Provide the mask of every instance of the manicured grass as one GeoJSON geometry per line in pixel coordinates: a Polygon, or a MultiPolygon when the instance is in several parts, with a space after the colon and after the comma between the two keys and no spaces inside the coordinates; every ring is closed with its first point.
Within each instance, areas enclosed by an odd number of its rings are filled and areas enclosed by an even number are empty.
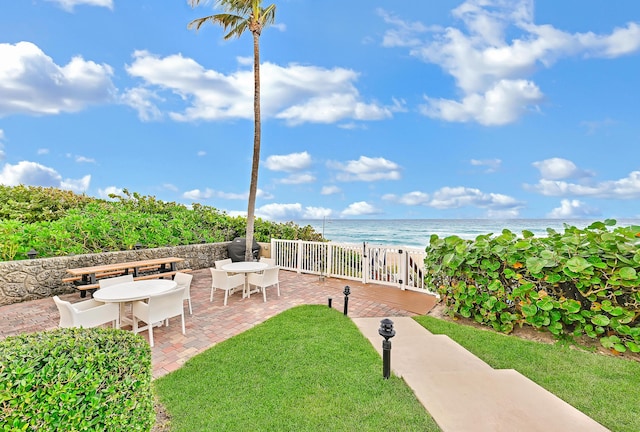
{"type": "Polygon", "coordinates": [[[640,362],[617,358],[576,350],[559,343],[552,345],[535,342],[454,323],[427,316],[416,317],[418,322],[434,334],[443,334],[447,335],[495,369],[514,369],[540,385],[611,430],[618,432],[640,432],[640,362]]]}
{"type": "Polygon", "coordinates": [[[382,362],[379,355],[348,317],[336,310],[321,306],[301,306],[289,310],[192,358],[180,369],[155,381],[156,393],[171,415],[171,431],[323,431],[435,431],[440,430],[408,386],[400,379],[393,376],[388,380],[382,379],[382,362]]]}

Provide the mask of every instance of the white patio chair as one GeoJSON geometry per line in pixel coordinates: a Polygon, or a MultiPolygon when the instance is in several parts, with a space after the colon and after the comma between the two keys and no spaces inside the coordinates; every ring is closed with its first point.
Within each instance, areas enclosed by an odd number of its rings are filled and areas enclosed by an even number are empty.
{"type": "Polygon", "coordinates": [[[117,323],[119,319],[119,307],[117,303],[104,303],[92,299],[75,303],[71,303],[67,301],[61,300],[58,296],[54,296],[53,299],[60,313],[59,328],[80,327],[89,328],[112,322],[113,327],[117,327],[117,323]]]}
{"type": "Polygon", "coordinates": [[[214,261],[215,265],[215,268],[221,270],[224,265],[233,263],[231,262],[233,261],[230,258],[226,259],[214,261]]]}
{"type": "Polygon", "coordinates": [[[98,280],[99,286],[100,288],[104,288],[110,286],[123,283],[132,282],[134,281],[133,276],[134,275],[128,274],[126,275],[122,275],[122,276],[100,279],[98,280]]]}
{"type": "Polygon", "coordinates": [[[193,275],[181,272],[177,272],[173,280],[177,283],[177,288],[185,288],[183,300],[188,300],[189,312],[191,316],[192,313],[192,308],[190,292],[190,287],[193,277],[193,275]]]}
{"type": "Polygon", "coordinates": [[[133,323],[133,332],[136,334],[147,329],[149,333],[149,342],[151,347],[154,347],[153,330],[153,323],[164,322],[168,327],[169,318],[181,316],[182,334],[186,334],[185,325],[183,299],[185,288],[178,288],[165,293],[150,297],[147,304],[143,301],[137,301],[132,303],[133,323]],[[148,324],[142,327],[137,326],[140,320],[148,324]]]}
{"type": "Polygon", "coordinates": [[[212,286],[210,298],[210,301],[213,301],[213,294],[216,289],[221,289],[225,291],[224,302],[223,304],[226,306],[229,292],[233,292],[237,287],[242,287],[244,293],[245,280],[245,276],[242,274],[229,275],[226,271],[210,268],[212,279],[212,286]]]}
{"type": "Polygon", "coordinates": [[[260,262],[265,263],[270,266],[274,266],[276,265],[276,261],[275,258],[269,258],[261,257],[260,260],[260,262]]]}
{"type": "Polygon", "coordinates": [[[279,269],[278,265],[273,267],[269,267],[261,273],[250,273],[248,276],[248,284],[258,287],[262,290],[263,294],[264,302],[266,302],[266,288],[275,285],[277,289],[277,295],[280,296],[279,281],[279,269]]]}

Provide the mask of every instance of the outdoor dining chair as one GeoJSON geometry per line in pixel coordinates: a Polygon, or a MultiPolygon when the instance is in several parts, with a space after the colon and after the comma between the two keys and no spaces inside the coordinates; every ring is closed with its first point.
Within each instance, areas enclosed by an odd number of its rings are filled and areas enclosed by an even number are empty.
{"type": "Polygon", "coordinates": [[[134,281],[133,276],[134,275],[128,274],[124,275],[115,277],[100,279],[98,280],[99,286],[100,288],[104,288],[110,286],[123,283],[132,282],[134,281]]]}
{"type": "Polygon", "coordinates": [[[216,289],[221,289],[225,291],[224,301],[223,305],[227,305],[229,291],[233,292],[237,287],[242,287],[244,291],[245,277],[243,274],[228,275],[227,271],[210,268],[212,279],[212,286],[210,298],[210,301],[213,301],[213,294],[216,289]]]}
{"type": "Polygon", "coordinates": [[[132,303],[133,323],[133,332],[136,334],[147,329],[149,333],[149,342],[151,347],[154,347],[153,330],[153,323],[164,322],[168,327],[169,319],[177,316],[181,316],[182,334],[185,335],[184,302],[183,298],[185,288],[178,288],[168,292],[150,297],[147,304],[143,301],[136,301],[132,303]],[[139,327],[138,322],[141,321],[145,322],[147,326],[139,327]]]}
{"type": "Polygon", "coordinates": [[[217,269],[222,269],[222,265],[223,266],[227,264],[231,264],[232,262],[232,261],[229,257],[228,259],[218,260],[214,261],[215,267],[217,269]]]}
{"type": "Polygon", "coordinates": [[[263,294],[264,302],[266,302],[266,288],[272,286],[276,286],[277,290],[277,295],[280,296],[279,281],[279,267],[277,266],[267,268],[261,273],[250,273],[248,276],[248,284],[258,287],[262,290],[263,294]]]}
{"type": "Polygon", "coordinates": [[[190,287],[193,277],[193,275],[181,272],[177,272],[175,275],[173,280],[177,283],[177,288],[185,288],[183,300],[188,300],[189,312],[191,316],[192,313],[192,308],[190,292],[190,287]]]}
{"type": "Polygon", "coordinates": [[[54,296],[53,299],[59,311],[60,315],[59,328],[80,327],[89,328],[112,322],[113,327],[116,327],[119,319],[119,306],[115,303],[104,303],[92,299],[74,303],[62,300],[58,296],[54,296]]]}
{"type": "Polygon", "coordinates": [[[260,262],[268,264],[270,266],[275,266],[276,264],[276,260],[273,258],[269,258],[261,257],[260,260],[260,262]]]}

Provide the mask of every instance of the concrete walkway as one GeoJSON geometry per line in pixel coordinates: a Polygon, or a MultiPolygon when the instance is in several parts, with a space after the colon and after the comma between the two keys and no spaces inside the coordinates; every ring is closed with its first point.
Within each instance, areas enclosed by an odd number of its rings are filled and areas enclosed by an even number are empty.
{"type": "MultiPolygon", "coordinates": [[[[392,338],[391,367],[393,373],[405,380],[442,430],[446,432],[567,432],[608,431],[608,429],[514,370],[495,370],[445,335],[434,335],[409,317],[391,317],[397,334],[392,338]]],[[[381,355],[383,338],[377,333],[383,318],[360,317],[352,319],[381,355]]]]}

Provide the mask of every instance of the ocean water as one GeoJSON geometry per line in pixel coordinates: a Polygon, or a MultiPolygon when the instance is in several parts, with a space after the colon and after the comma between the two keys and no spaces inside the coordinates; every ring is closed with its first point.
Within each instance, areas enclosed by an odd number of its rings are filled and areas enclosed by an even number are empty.
{"type": "MultiPolygon", "coordinates": [[[[564,232],[564,224],[583,229],[591,224],[594,220],[578,219],[567,220],[551,219],[516,219],[504,220],[482,219],[414,219],[378,220],[327,219],[325,220],[313,220],[295,221],[302,226],[310,225],[318,232],[323,234],[326,239],[337,242],[352,243],[360,243],[364,242],[383,245],[399,245],[423,248],[427,246],[431,235],[436,234],[441,238],[452,235],[467,239],[474,239],[477,235],[490,234],[499,235],[503,229],[508,229],[516,234],[521,236],[523,230],[529,230],[537,236],[547,236],[547,228],[551,228],[559,232],[564,232]]],[[[640,225],[640,219],[619,219],[616,226],[640,225]]]]}

